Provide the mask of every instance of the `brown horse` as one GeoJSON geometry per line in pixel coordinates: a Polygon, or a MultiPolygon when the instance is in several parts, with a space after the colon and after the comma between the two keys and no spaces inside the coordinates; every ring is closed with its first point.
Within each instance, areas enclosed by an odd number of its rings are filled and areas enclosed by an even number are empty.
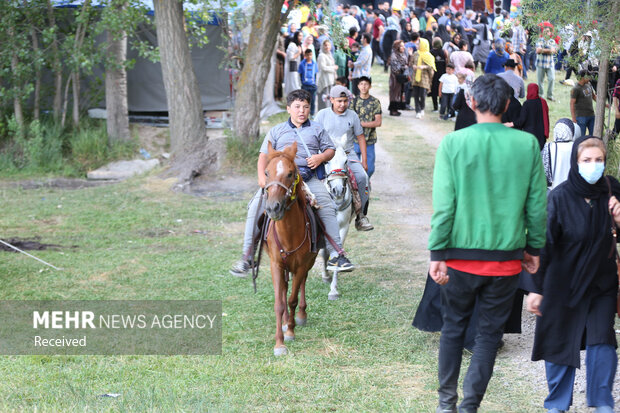
{"type": "Polygon", "coordinates": [[[312,268],[317,254],[312,252],[310,226],[306,210],[305,194],[303,190],[301,177],[294,161],[297,150],[297,143],[280,151],[275,151],[269,142],[268,151],[268,164],[266,170],[266,197],[265,210],[271,221],[267,230],[266,247],[270,260],[275,299],[276,329],[274,355],[278,356],[287,354],[287,349],[283,342],[295,340],[295,325],[305,325],[307,316],[306,311],[305,287],[308,271],[312,268]],[[289,273],[292,274],[292,289],[288,301],[290,317],[286,307],[289,273]],[[296,308],[299,303],[299,315],[295,317],[296,308]]]}

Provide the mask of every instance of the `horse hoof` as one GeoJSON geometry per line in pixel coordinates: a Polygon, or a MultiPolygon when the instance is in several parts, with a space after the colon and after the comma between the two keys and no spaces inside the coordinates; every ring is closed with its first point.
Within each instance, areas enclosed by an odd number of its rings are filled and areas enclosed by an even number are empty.
{"type": "Polygon", "coordinates": [[[274,356],[279,357],[279,356],[283,356],[288,354],[287,348],[284,346],[280,347],[278,347],[274,348],[274,356]]]}
{"type": "Polygon", "coordinates": [[[328,294],[328,300],[338,300],[339,298],[339,294],[337,293],[335,294],[328,294]]]}
{"type": "Polygon", "coordinates": [[[307,322],[307,319],[305,318],[297,318],[296,316],[295,320],[296,326],[305,326],[307,322]]]}
{"type": "Polygon", "coordinates": [[[295,340],[295,336],[293,335],[284,335],[284,341],[287,342],[291,342],[295,340]]]}
{"type": "Polygon", "coordinates": [[[332,282],[332,278],[331,276],[329,277],[323,277],[322,279],[324,283],[330,284],[332,282]]]}
{"type": "Polygon", "coordinates": [[[283,325],[282,326],[282,331],[285,332],[288,330],[288,326],[289,325],[285,324],[283,325]]]}

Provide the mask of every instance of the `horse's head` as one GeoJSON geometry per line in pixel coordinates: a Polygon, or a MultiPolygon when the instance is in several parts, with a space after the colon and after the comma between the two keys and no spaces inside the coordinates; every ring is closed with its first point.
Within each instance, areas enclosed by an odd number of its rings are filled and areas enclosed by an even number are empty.
{"type": "Polygon", "coordinates": [[[265,184],[266,196],[265,210],[270,218],[275,221],[282,219],[286,211],[298,197],[298,191],[301,190],[301,178],[296,167],[295,160],[297,149],[297,143],[295,142],[290,146],[281,151],[277,151],[273,149],[271,142],[268,143],[268,163],[265,171],[267,183],[265,184]]]}
{"type": "Polygon", "coordinates": [[[326,167],[327,177],[327,186],[329,191],[333,198],[338,199],[342,198],[346,192],[348,175],[347,174],[348,167],[347,156],[344,150],[341,146],[337,146],[334,157],[328,162],[326,167]]]}

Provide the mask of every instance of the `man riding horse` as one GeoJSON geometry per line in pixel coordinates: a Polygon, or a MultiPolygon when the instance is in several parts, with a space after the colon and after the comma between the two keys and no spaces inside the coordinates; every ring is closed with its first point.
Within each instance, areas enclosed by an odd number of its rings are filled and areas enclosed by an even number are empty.
{"type": "Polygon", "coordinates": [[[355,269],[352,263],[345,257],[339,233],[339,226],[336,219],[335,205],[324,185],[317,177],[317,170],[323,163],[328,161],[334,156],[335,147],[324,128],[319,124],[309,119],[311,95],[307,91],[300,89],[292,92],[287,96],[287,111],[290,116],[289,120],[275,126],[267,133],[260,150],[257,166],[258,183],[260,188],[249,203],[243,243],[243,252],[242,259],[235,264],[230,271],[233,276],[242,277],[247,276],[250,270],[250,263],[254,250],[254,236],[257,217],[263,214],[264,206],[260,201],[266,182],[265,170],[267,165],[269,142],[276,151],[280,151],[297,141],[297,153],[295,162],[302,176],[303,180],[314,195],[320,207],[317,212],[324,225],[327,235],[333,241],[334,245],[328,240],[325,244],[330,256],[327,268],[331,271],[347,272],[355,269]]]}

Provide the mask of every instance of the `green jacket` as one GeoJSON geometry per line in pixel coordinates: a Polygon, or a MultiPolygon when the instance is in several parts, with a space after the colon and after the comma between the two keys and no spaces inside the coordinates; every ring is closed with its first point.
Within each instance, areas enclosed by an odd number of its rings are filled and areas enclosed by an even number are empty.
{"type": "Polygon", "coordinates": [[[436,154],[433,184],[433,212],[428,246],[432,261],[451,259],[498,261],[522,259],[524,248],[530,255],[539,255],[539,249],[545,245],[546,217],[546,182],[538,142],[533,135],[495,123],[482,123],[448,134],[441,143],[436,154]]]}

